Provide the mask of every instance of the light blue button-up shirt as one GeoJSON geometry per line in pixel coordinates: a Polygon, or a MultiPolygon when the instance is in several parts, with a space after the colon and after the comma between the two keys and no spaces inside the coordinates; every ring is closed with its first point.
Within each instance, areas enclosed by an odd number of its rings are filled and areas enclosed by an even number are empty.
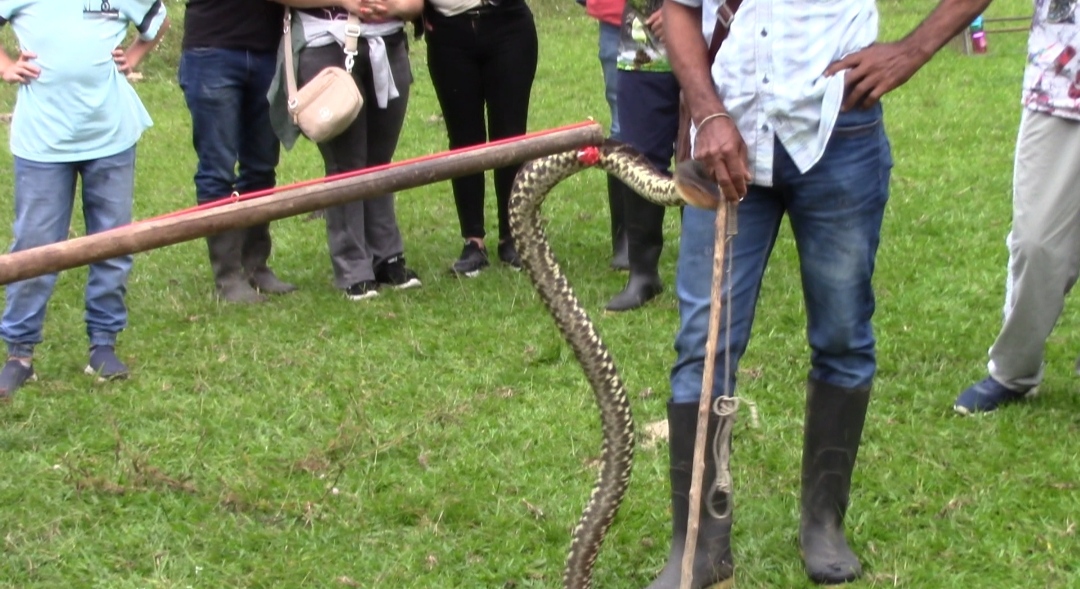
{"type": "MultiPolygon", "coordinates": [[[[774,142],[778,138],[801,171],[806,172],[820,159],[834,127],[843,98],[844,84],[842,73],[829,78],[823,74],[830,63],[874,43],[878,34],[878,13],[875,0],[743,0],[711,69],[716,90],[747,144],[750,170],[755,185],[772,186],[774,142]]],[[[684,5],[703,8],[702,25],[707,44],[714,29],[718,0],[674,0],[684,5]]]]}

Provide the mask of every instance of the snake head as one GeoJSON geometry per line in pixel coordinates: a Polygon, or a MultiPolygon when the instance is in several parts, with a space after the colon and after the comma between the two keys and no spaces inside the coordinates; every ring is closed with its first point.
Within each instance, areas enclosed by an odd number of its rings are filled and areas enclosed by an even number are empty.
{"type": "Polygon", "coordinates": [[[702,163],[696,160],[686,160],[676,165],[673,178],[676,190],[683,199],[692,206],[708,210],[715,210],[719,205],[723,197],[718,185],[710,176],[702,163]]]}

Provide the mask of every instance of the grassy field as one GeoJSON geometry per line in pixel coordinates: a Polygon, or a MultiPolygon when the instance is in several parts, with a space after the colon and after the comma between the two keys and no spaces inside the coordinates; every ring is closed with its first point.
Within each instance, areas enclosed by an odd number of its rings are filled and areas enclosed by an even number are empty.
{"type": "MultiPolygon", "coordinates": [[[[464,282],[446,272],[460,247],[448,182],[400,193],[398,207],[410,264],[421,273],[425,288],[352,304],[331,286],[323,226],[297,218],[276,222],[274,268],[302,290],[261,306],[229,306],[214,302],[204,244],[193,242],[138,255],[129,288],[131,326],[122,336],[119,352],[135,371],[130,381],[101,386],[82,375],[86,351],[82,312],[83,268],[62,274],[35,363],[40,378],[0,410],[0,588],[455,587],[557,587],[571,530],[592,486],[600,436],[596,411],[581,372],[524,276],[499,267],[464,282]]],[[[847,525],[867,575],[852,587],[1079,587],[1080,399],[1072,365],[1080,345],[1078,308],[1070,303],[1049,347],[1043,395],[1029,404],[981,418],[956,419],[949,408],[957,392],[985,374],[985,355],[1000,322],[1010,210],[1010,185],[1025,35],[990,35],[990,54],[966,57],[949,48],[885,103],[896,165],[876,279],[880,365],[847,525]]],[[[793,244],[784,231],[768,272],[751,349],[743,362],[739,393],[757,403],[761,424],[752,428],[745,412],[736,428],[736,553],[739,588],[807,587],[796,545],[803,395],[808,356],[793,244]]],[[[552,244],[627,379],[639,428],[663,418],[677,311],[671,287],[678,241],[677,214],[669,212],[662,271],[669,288],[656,302],[636,313],[607,316],[600,311],[625,278],[608,270],[607,208],[602,174],[588,171],[559,186],[546,207],[552,244]]],[[[594,23],[570,0],[535,1],[542,46],[529,129],[539,130],[595,117],[606,124],[594,23]]],[[[156,122],[140,142],[135,213],[143,219],[194,204],[189,118],[174,77],[179,25],[136,87],[156,122]]],[[[642,436],[627,499],[597,563],[596,587],[628,589],[645,586],[667,557],[667,450],[642,436]]],[[[420,41],[411,48],[416,82],[397,159],[441,151],[446,144],[420,41]]],[[[901,36],[934,4],[930,0],[882,0],[883,38],[901,36]]],[[[281,184],[320,176],[321,162],[311,145],[301,144],[281,160],[281,184]]],[[[0,238],[10,239],[11,154],[0,154],[0,238]]],[[[1030,14],[1031,2],[1001,0],[989,15],[1030,14]]],[[[0,88],[0,112],[11,112],[13,88],[0,88]]],[[[178,22],[183,3],[167,2],[178,22]]]]}

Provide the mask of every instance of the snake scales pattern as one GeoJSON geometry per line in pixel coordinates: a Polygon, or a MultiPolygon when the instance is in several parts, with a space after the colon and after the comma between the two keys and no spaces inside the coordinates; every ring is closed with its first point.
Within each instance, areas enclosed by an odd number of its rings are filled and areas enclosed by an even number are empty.
{"type": "Polygon", "coordinates": [[[562,583],[566,589],[586,589],[591,587],[592,570],[605,535],[614,519],[629,483],[633,461],[634,423],[624,384],[607,349],[558,264],[545,234],[540,214],[541,206],[550,190],[563,180],[577,172],[594,165],[621,179],[649,201],[664,206],[678,206],[686,204],[676,190],[672,180],[659,174],[645,158],[624,145],[610,141],[597,148],[560,153],[527,162],[516,178],[510,201],[510,223],[522,265],[580,364],[593,391],[601,417],[603,441],[600,473],[584,511],[574,531],[562,583]]]}

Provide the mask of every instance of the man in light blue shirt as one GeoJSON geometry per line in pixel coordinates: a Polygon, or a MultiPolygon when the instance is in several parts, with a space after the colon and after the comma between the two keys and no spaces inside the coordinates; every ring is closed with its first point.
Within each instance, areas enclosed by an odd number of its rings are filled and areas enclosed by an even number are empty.
{"type": "MultiPolygon", "coordinates": [[[[860,561],[847,544],[843,523],[876,366],[875,343],[871,320],[875,307],[872,278],[893,161],[878,99],[910,78],[938,50],[988,5],[990,0],[945,0],[912,34],[898,42],[877,44],[878,16],[875,0],[726,0],[667,0],[664,9],[668,53],[693,119],[692,152],[728,202],[738,203],[738,233],[731,238],[721,299],[725,316],[719,333],[713,397],[733,394],[739,361],[748,344],[761,281],[784,216],[788,216],[798,250],[811,354],[804,427],[799,545],[808,577],[816,583],[834,584],[852,581],[861,575],[860,561]],[[706,52],[714,34],[728,34],[712,62],[706,52]]],[[[671,373],[672,396],[668,409],[671,436],[673,535],[668,563],[650,589],[677,588],[685,540],[698,402],[701,395],[710,310],[716,212],[688,207],[684,212],[676,283],[681,323],[675,342],[677,359],[671,373]]],[[[691,587],[729,586],[734,575],[730,512],[709,501],[730,505],[727,493],[704,490],[691,587]]],[[[724,467],[710,453],[706,460],[706,482],[724,467]]],[[[711,414],[708,433],[728,430],[722,417],[711,414]]]]}
{"type": "MultiPolygon", "coordinates": [[[[165,7],[160,0],[119,0],[112,2],[64,0],[0,0],[0,26],[11,24],[19,43],[19,55],[15,60],[0,48],[0,75],[5,82],[19,84],[10,135],[10,148],[14,158],[14,252],[62,241],[68,236],[77,178],[82,180],[82,199],[87,234],[102,232],[131,222],[136,144],[143,131],[151,125],[150,117],[125,77],[159,41],[168,24],[165,7]],[[125,50],[119,48],[132,24],[138,31],[138,38],[125,50]]],[[[91,264],[85,299],[85,318],[90,349],[86,372],[106,380],[126,377],[129,369],[115,356],[116,335],[127,325],[126,280],[132,264],[131,255],[91,264]]],[[[6,304],[0,324],[0,334],[7,346],[8,358],[0,374],[0,399],[8,400],[15,390],[35,376],[32,363],[34,347],[41,342],[46,308],[58,275],[54,273],[9,284],[6,288],[6,304]]]]}

